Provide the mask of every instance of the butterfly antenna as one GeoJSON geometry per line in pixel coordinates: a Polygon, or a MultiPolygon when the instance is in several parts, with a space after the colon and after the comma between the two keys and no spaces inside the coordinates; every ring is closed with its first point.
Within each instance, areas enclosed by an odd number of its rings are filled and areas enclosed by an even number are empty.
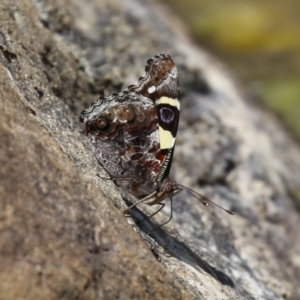
{"type": "Polygon", "coordinates": [[[207,206],[210,204],[208,203],[215,205],[217,207],[218,207],[223,210],[229,214],[233,215],[235,214],[231,211],[226,209],[215,203],[206,197],[196,192],[195,191],[180,184],[177,184],[179,187],[187,191],[188,192],[202,203],[203,205],[207,206]]]}

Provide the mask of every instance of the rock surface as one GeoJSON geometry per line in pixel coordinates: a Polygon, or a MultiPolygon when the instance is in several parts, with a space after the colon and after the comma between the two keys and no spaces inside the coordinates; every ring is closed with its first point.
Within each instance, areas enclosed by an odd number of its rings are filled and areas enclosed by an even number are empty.
{"type": "Polygon", "coordinates": [[[255,106],[241,90],[223,66],[192,43],[186,36],[178,21],[154,1],[121,0],[59,1],[20,0],[15,2],[3,0],[0,5],[0,105],[1,109],[0,136],[1,145],[0,154],[0,299],[276,299],[298,299],[300,275],[300,238],[299,233],[300,153],[299,148],[271,115],[255,106]],[[79,113],[101,94],[107,95],[121,90],[141,76],[147,58],[162,52],[170,53],[178,67],[181,87],[182,113],[172,171],[173,177],[179,182],[200,192],[219,204],[234,211],[236,216],[231,216],[214,207],[205,208],[195,199],[183,192],[174,199],[173,219],[168,225],[155,231],[149,236],[145,234],[156,224],[168,218],[168,209],[149,222],[144,222],[137,226],[134,221],[144,213],[137,209],[132,211],[133,219],[122,214],[125,204],[115,186],[108,180],[100,179],[106,174],[93,156],[88,143],[80,133],[82,127],[78,120],[79,113]]]}

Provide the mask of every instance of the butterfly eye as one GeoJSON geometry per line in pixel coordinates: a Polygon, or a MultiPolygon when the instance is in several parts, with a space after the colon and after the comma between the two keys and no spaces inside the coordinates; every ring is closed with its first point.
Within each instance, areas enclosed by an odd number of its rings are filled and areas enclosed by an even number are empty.
{"type": "Polygon", "coordinates": [[[167,182],[164,187],[164,193],[168,193],[167,194],[171,192],[173,190],[173,186],[171,182],[167,182]]]}
{"type": "Polygon", "coordinates": [[[106,128],[108,124],[106,119],[102,117],[100,118],[98,118],[96,122],[96,125],[98,129],[102,129],[106,128]]]}
{"type": "Polygon", "coordinates": [[[168,193],[171,192],[172,188],[171,184],[170,186],[169,184],[166,189],[166,190],[168,193]]]}

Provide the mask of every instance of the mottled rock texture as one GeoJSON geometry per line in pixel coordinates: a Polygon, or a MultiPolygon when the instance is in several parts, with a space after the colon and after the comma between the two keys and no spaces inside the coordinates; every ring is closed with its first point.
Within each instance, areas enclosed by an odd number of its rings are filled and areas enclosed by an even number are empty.
{"type": "MultiPolygon", "coordinates": [[[[300,263],[299,207],[300,179],[300,149],[271,115],[253,104],[223,66],[191,42],[184,33],[179,21],[154,1],[120,0],[58,1],[2,0],[0,4],[0,143],[0,299],[299,299],[300,263]],[[155,231],[149,236],[144,233],[168,218],[168,208],[152,220],[136,225],[134,220],[142,218],[143,212],[137,209],[132,211],[132,218],[124,216],[122,211],[126,205],[112,181],[101,179],[107,175],[95,159],[88,143],[81,134],[82,126],[78,121],[79,113],[100,95],[119,91],[142,75],[146,59],[161,52],[169,53],[177,64],[181,88],[182,114],[171,175],[175,180],[204,194],[217,203],[236,212],[234,217],[215,207],[206,208],[184,191],[174,199],[173,220],[166,226],[155,231]]],[[[144,212],[151,211],[141,206],[144,212]]]]}

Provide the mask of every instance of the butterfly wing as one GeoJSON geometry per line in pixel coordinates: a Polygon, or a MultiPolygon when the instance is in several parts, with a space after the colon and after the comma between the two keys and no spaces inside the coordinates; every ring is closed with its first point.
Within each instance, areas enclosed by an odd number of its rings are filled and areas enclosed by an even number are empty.
{"type": "Polygon", "coordinates": [[[163,162],[156,180],[159,183],[163,181],[168,175],[170,170],[175,143],[179,120],[180,105],[179,98],[179,86],[177,69],[171,57],[167,54],[159,54],[148,60],[145,69],[146,75],[140,78],[138,84],[129,86],[127,90],[133,92],[140,94],[152,100],[156,107],[159,126],[159,133],[160,151],[157,158],[163,162]]]}
{"type": "Polygon", "coordinates": [[[140,199],[152,194],[151,203],[160,202],[177,188],[171,186],[168,176],[172,160],[179,118],[179,92],[177,71],[174,63],[169,55],[162,54],[152,58],[147,61],[145,76],[140,78],[138,84],[129,86],[126,90],[108,97],[102,97],[90,107],[82,112],[80,121],[85,123],[84,133],[88,136],[94,148],[95,156],[101,164],[113,178],[117,185],[125,188],[129,193],[140,199]]]}

